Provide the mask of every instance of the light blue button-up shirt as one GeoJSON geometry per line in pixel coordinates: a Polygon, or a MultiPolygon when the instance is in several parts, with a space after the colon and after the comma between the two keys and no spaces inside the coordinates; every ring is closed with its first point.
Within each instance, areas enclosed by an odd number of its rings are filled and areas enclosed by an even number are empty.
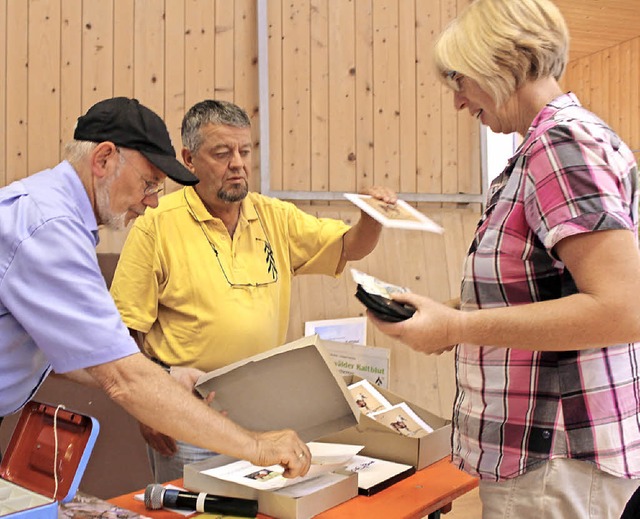
{"type": "Polygon", "coordinates": [[[66,162],[0,189],[0,417],[16,411],[30,399],[51,369],[61,373],[105,363],[130,355],[139,351],[124,325],[109,293],[97,262],[95,248],[98,242],[98,226],[87,194],[78,176],[70,164],[66,162]]]}

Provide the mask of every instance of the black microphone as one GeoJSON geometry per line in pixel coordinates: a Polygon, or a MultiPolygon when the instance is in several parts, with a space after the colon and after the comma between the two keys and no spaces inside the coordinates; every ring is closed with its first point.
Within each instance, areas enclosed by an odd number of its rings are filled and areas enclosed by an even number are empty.
{"type": "Polygon", "coordinates": [[[258,501],[246,499],[217,496],[204,493],[197,493],[166,488],[160,484],[150,484],[145,488],[144,501],[146,509],[156,510],[164,507],[210,513],[243,517],[256,517],[258,510],[258,501]]]}

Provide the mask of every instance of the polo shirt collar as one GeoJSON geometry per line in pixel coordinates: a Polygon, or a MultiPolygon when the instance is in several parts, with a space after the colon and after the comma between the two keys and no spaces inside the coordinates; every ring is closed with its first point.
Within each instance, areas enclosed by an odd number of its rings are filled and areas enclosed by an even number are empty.
{"type": "MultiPolygon", "coordinates": [[[[184,195],[187,202],[187,209],[194,219],[199,222],[203,222],[211,220],[215,218],[209,212],[192,185],[184,188],[184,195]]],[[[241,208],[240,217],[245,218],[249,221],[258,219],[257,212],[253,203],[248,194],[241,203],[241,208]]]]}

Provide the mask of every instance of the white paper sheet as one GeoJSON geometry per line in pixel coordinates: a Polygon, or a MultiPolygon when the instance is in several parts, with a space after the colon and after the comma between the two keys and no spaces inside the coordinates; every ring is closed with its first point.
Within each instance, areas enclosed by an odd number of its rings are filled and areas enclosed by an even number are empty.
{"type": "Polygon", "coordinates": [[[202,474],[261,490],[276,490],[314,479],[323,474],[345,467],[355,455],[363,449],[363,445],[349,445],[312,442],[307,444],[312,454],[311,468],[305,477],[292,479],[283,477],[283,468],[279,465],[264,467],[256,466],[246,461],[240,461],[202,471],[202,474]]]}

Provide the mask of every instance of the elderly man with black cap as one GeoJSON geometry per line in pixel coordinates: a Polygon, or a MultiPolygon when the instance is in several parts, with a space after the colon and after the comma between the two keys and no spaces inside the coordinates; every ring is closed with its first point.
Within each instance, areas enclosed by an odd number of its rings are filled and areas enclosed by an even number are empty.
{"type": "Polygon", "coordinates": [[[116,402],[140,421],[177,438],[263,466],[282,464],[288,477],[304,475],[309,468],[310,456],[307,446],[290,430],[257,433],[245,430],[199,400],[161,368],[142,355],[123,323],[103,280],[96,258],[95,248],[98,242],[98,225],[121,228],[145,211],[146,206],[156,207],[165,175],[183,185],[194,185],[198,180],[177,161],[165,124],[157,115],[134,99],[120,97],[99,102],[78,119],[73,140],[66,147],[65,160],[53,168],[15,182],[0,190],[0,371],[0,417],[12,413],[23,407],[51,371],[81,382],[99,386],[116,402]]]}

